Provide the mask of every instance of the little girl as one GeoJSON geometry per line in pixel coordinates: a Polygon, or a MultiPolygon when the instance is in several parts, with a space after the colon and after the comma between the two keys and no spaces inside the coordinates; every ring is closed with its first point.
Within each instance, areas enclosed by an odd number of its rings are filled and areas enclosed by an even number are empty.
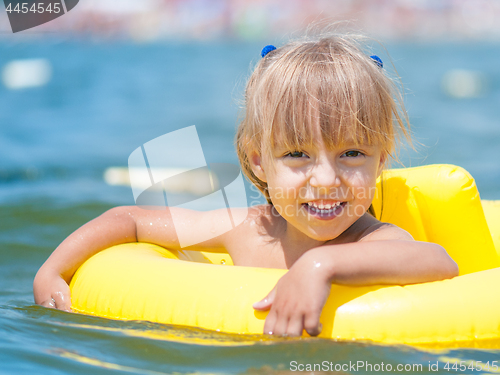
{"type": "MultiPolygon", "coordinates": [[[[291,42],[277,49],[267,45],[246,87],[246,112],[237,132],[237,150],[244,173],[266,196],[268,204],[250,208],[247,218],[233,230],[197,245],[196,250],[228,251],[236,266],[246,266],[289,269],[266,298],[254,304],[256,310],[270,310],[265,322],[264,333],[300,336],[304,329],[312,336],[321,332],[320,315],[332,283],[352,285],[387,284],[407,284],[451,278],[458,274],[458,267],[442,247],[436,244],[414,241],[410,234],[396,226],[378,221],[372,214],[371,203],[374,197],[376,180],[387,161],[393,154],[398,134],[408,135],[396,97],[397,91],[385,74],[380,59],[366,55],[353,39],[339,36],[331,36],[304,41],[291,42]]],[[[113,245],[130,242],[147,242],[174,249],[180,248],[171,217],[171,210],[179,210],[187,222],[203,222],[208,232],[212,223],[217,222],[220,211],[200,212],[173,208],[162,210],[148,210],[134,206],[113,208],[81,227],[62,242],[39,270],[34,281],[35,303],[69,311],[71,304],[68,284],[78,267],[95,253],[113,245]]]]}

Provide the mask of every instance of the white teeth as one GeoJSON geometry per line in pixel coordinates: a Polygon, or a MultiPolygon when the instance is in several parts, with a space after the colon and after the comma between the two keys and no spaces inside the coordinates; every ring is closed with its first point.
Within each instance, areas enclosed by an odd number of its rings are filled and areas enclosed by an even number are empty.
{"type": "Polygon", "coordinates": [[[333,204],[325,204],[327,205],[321,204],[317,204],[317,203],[313,201],[314,202],[307,202],[308,206],[312,208],[316,211],[323,211],[323,213],[327,213],[327,211],[332,211],[339,207],[342,203],[343,202],[337,202],[333,204]]]}

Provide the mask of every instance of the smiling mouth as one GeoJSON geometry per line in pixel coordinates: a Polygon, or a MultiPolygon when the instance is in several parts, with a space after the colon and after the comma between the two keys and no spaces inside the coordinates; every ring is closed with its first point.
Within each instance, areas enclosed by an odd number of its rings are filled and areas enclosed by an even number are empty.
{"type": "Polygon", "coordinates": [[[307,212],[311,215],[321,219],[331,219],[337,216],[341,213],[347,202],[334,202],[326,204],[322,203],[312,202],[308,202],[303,204],[307,212]]]}

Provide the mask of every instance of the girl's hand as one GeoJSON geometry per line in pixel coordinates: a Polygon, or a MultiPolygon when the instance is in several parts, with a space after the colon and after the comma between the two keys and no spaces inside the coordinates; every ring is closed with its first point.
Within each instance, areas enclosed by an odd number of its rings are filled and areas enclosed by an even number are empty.
{"type": "Polygon", "coordinates": [[[313,253],[310,251],[299,258],[290,269],[278,282],[268,295],[262,300],[253,305],[254,309],[263,311],[271,309],[265,321],[264,334],[270,334],[286,336],[301,336],[304,328],[310,336],[319,335],[322,329],[319,319],[324,305],[329,295],[331,287],[330,277],[325,271],[325,267],[315,258],[313,253]]]}
{"type": "Polygon", "coordinates": [[[35,303],[46,307],[59,309],[66,311],[71,311],[71,305],[70,290],[68,285],[64,279],[59,275],[48,272],[41,268],[35,277],[33,285],[35,303]]]}

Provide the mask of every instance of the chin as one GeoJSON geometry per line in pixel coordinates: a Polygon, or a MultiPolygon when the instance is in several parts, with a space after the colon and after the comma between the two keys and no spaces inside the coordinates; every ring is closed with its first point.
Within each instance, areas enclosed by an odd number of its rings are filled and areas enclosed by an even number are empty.
{"type": "Polygon", "coordinates": [[[312,233],[308,232],[310,233],[305,233],[307,236],[317,241],[319,241],[323,242],[332,240],[336,238],[341,234],[339,233],[312,233]]]}

